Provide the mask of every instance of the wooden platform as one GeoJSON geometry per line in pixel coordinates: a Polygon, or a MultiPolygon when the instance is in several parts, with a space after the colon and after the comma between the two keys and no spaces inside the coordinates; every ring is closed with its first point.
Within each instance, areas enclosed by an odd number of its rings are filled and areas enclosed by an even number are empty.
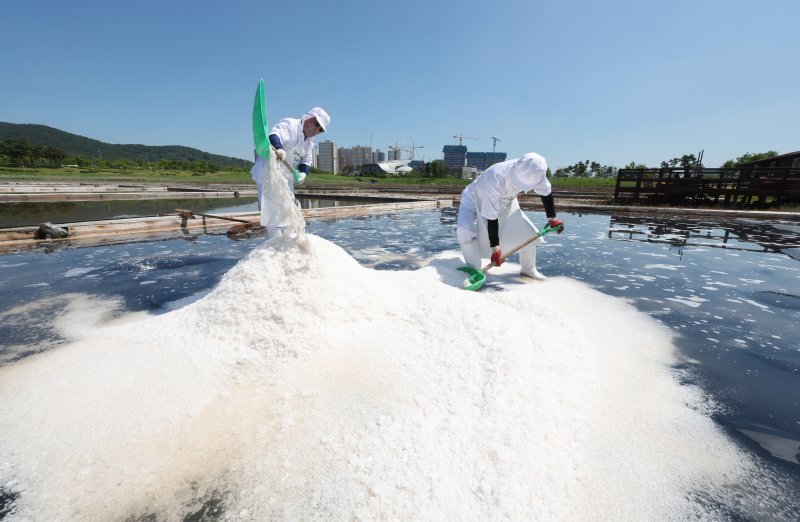
{"type": "Polygon", "coordinates": [[[800,202],[800,168],[782,167],[756,169],[757,168],[715,169],[702,168],[696,169],[672,168],[650,169],[619,169],[614,196],[615,201],[625,201],[637,203],[643,201],[653,204],[703,203],[717,205],[750,208],[764,208],[777,205],[800,202]]]}
{"type": "MultiPolygon", "coordinates": [[[[56,225],[69,231],[69,237],[58,239],[36,239],[38,226],[20,227],[0,229],[0,253],[4,253],[48,247],[55,248],[67,246],[77,247],[178,238],[190,239],[201,234],[224,234],[235,223],[229,220],[210,217],[197,217],[189,219],[176,213],[172,215],[69,223],[56,223],[56,225]]],[[[307,220],[318,219],[330,219],[406,211],[444,208],[452,206],[452,199],[428,199],[427,200],[395,202],[366,205],[345,206],[303,210],[303,215],[307,220]]],[[[226,218],[234,218],[258,224],[260,217],[259,211],[245,213],[223,213],[214,215],[226,218]]]]}

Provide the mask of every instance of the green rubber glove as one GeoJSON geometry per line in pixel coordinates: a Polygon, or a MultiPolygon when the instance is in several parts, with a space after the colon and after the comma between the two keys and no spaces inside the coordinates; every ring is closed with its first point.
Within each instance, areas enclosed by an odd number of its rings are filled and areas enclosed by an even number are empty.
{"type": "Polygon", "coordinates": [[[306,174],[296,169],[293,174],[294,176],[294,181],[296,185],[301,185],[305,179],[306,178],[306,174]]]}

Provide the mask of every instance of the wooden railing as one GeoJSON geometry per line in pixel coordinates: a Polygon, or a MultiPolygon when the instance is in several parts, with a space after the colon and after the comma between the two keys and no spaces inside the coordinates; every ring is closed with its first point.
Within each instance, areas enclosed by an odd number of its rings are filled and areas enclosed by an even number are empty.
{"type": "Polygon", "coordinates": [[[689,202],[719,204],[730,206],[762,207],[800,201],[800,168],[788,167],[760,168],[755,167],[744,167],[735,169],[703,168],[619,169],[614,196],[615,200],[632,199],[637,202],[644,200],[655,204],[662,203],[684,203],[689,202]]]}

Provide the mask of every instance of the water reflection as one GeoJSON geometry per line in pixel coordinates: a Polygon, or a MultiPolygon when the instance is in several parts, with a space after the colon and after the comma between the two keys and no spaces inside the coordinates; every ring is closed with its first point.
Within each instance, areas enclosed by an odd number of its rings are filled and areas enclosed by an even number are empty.
{"type": "Polygon", "coordinates": [[[176,208],[187,208],[204,213],[238,211],[233,209],[256,207],[255,198],[204,198],[202,199],[164,199],[142,200],[86,201],[6,203],[0,204],[0,228],[38,225],[44,222],[65,223],[131,217],[140,217],[164,215],[174,213],[176,208]]]}
{"type": "MultiPolygon", "coordinates": [[[[0,228],[34,226],[44,222],[67,223],[133,217],[145,217],[172,214],[177,208],[190,209],[198,213],[221,213],[254,212],[258,210],[258,205],[255,197],[222,198],[170,199],[136,200],[83,201],[5,203],[0,204],[0,228]]],[[[299,195],[297,199],[302,209],[313,209],[346,206],[373,204],[381,201],[362,199],[347,199],[319,196],[309,197],[299,195]]]]}
{"type": "Polygon", "coordinates": [[[608,238],[657,243],[665,243],[682,248],[689,246],[699,246],[761,252],[781,252],[795,259],[800,259],[800,225],[789,222],[770,222],[759,220],[735,218],[723,221],[691,220],[684,218],[659,218],[624,215],[612,215],[608,231],[608,238]]]}

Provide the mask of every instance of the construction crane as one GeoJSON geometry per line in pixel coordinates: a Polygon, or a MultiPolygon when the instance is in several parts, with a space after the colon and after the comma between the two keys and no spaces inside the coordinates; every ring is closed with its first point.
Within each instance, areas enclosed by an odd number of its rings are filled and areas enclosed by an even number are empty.
{"type": "Polygon", "coordinates": [[[424,145],[420,146],[417,146],[413,140],[413,137],[412,140],[412,144],[404,149],[405,150],[411,153],[411,160],[415,160],[415,151],[418,149],[424,148],[424,145]]]}
{"type": "MultiPolygon", "coordinates": [[[[410,153],[410,159],[414,161],[415,155],[415,151],[418,149],[424,148],[424,146],[418,146],[413,143],[409,146],[398,146],[396,143],[395,146],[388,146],[389,151],[396,150],[396,151],[405,151],[410,153]]],[[[397,160],[399,160],[400,156],[399,152],[398,152],[397,156],[397,160]]]]}
{"type": "Polygon", "coordinates": [[[493,154],[495,151],[496,147],[496,143],[501,140],[495,137],[490,138],[493,140],[493,154]]]}
{"type": "Polygon", "coordinates": [[[458,140],[458,143],[460,146],[463,145],[463,141],[464,139],[475,140],[480,140],[477,138],[466,137],[461,134],[457,135],[454,135],[453,138],[454,140],[458,140]]]}

